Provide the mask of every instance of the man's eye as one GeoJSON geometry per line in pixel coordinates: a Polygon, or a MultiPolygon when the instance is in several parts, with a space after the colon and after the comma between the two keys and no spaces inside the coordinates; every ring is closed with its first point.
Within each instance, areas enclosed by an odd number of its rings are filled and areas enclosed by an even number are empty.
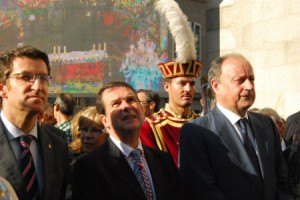
{"type": "Polygon", "coordinates": [[[114,102],[113,101],[112,106],[117,106],[121,103],[117,102],[114,102]]]}
{"type": "Polygon", "coordinates": [[[39,79],[42,81],[48,81],[48,76],[46,75],[40,75],[39,79]]]}
{"type": "Polygon", "coordinates": [[[20,79],[21,79],[25,81],[30,81],[32,79],[32,75],[27,74],[29,75],[25,74],[21,76],[20,75],[20,79]]]}
{"type": "Polygon", "coordinates": [[[191,87],[192,86],[195,86],[195,82],[190,82],[191,87]]]}
{"type": "Polygon", "coordinates": [[[131,102],[137,102],[139,101],[135,98],[130,98],[126,101],[131,102]]]}

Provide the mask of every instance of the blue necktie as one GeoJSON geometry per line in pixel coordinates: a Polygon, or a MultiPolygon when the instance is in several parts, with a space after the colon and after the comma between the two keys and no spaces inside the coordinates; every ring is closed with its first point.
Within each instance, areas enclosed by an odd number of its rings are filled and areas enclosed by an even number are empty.
{"type": "Polygon", "coordinates": [[[142,155],[140,150],[138,149],[134,149],[130,154],[132,161],[134,164],[134,170],[133,168],[134,173],[138,180],[148,200],[152,200],[153,199],[153,195],[150,184],[145,171],[142,159],[142,155]]]}
{"type": "Polygon", "coordinates": [[[30,144],[33,138],[33,137],[29,135],[25,135],[20,137],[21,151],[21,171],[24,182],[25,182],[26,190],[28,194],[28,200],[37,199],[38,193],[38,185],[37,176],[35,170],[35,168],[32,155],[29,148],[30,148],[30,144]]]}
{"type": "Polygon", "coordinates": [[[257,173],[261,174],[260,169],[259,161],[257,155],[253,146],[249,138],[248,132],[247,130],[247,126],[248,122],[246,118],[242,118],[239,120],[241,135],[242,135],[244,147],[254,167],[257,172],[257,173]]]}

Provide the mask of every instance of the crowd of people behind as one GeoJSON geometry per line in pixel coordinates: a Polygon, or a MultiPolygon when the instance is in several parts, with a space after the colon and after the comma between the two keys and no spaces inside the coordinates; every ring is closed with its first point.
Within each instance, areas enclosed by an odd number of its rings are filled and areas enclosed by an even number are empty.
{"type": "Polygon", "coordinates": [[[273,108],[251,108],[255,100],[254,73],[250,62],[240,54],[232,53],[217,58],[212,62],[208,75],[209,84],[215,94],[214,109],[208,113],[196,113],[191,107],[196,91],[196,80],[203,66],[195,61],[180,65],[182,69],[176,72],[176,66],[166,65],[161,67],[169,68],[161,71],[165,79],[164,88],[168,95],[168,103],[161,107],[158,93],[145,89],[137,91],[129,84],[121,81],[110,82],[99,89],[96,104],[75,110],[76,104],[75,98],[70,94],[62,93],[58,95],[53,105],[47,103],[48,91],[51,69],[47,54],[31,46],[25,46],[0,54],[0,93],[2,103],[0,125],[0,199],[60,199],[180,199],[206,199],[251,200],[300,199],[300,123],[300,111],[284,120],[273,108]]]}

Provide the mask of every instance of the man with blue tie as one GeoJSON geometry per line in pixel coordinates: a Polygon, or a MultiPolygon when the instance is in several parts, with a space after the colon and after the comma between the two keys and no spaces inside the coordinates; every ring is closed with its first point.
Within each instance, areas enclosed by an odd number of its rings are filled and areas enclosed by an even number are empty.
{"type": "Polygon", "coordinates": [[[190,199],[217,200],[259,200],[292,199],[287,187],[287,169],[282,154],[278,130],[271,118],[260,114],[246,111],[253,105],[255,99],[254,74],[253,69],[249,61],[241,55],[233,53],[214,59],[208,73],[208,78],[216,97],[217,104],[215,109],[206,115],[202,117],[185,124],[181,129],[180,142],[180,173],[184,187],[190,199]]]}
{"type": "Polygon", "coordinates": [[[98,94],[96,105],[99,117],[109,135],[107,141],[93,152],[78,160],[74,166],[73,179],[73,200],[91,199],[109,199],[122,200],[126,199],[135,200],[149,200],[182,199],[182,194],[178,171],[169,154],[142,145],[140,139],[140,130],[144,119],[144,115],[141,104],[134,89],[128,84],[124,82],[111,82],[101,88],[98,94]]]}
{"type": "Polygon", "coordinates": [[[44,200],[57,199],[64,199],[68,177],[69,168],[68,161],[68,150],[67,143],[56,134],[63,135],[60,130],[51,126],[45,125],[41,126],[37,121],[40,114],[44,112],[47,103],[49,79],[51,78],[50,73],[50,64],[47,54],[31,46],[24,46],[5,52],[0,55],[0,92],[2,103],[2,108],[0,116],[0,175],[9,181],[14,188],[20,200],[42,199],[44,200]]]}

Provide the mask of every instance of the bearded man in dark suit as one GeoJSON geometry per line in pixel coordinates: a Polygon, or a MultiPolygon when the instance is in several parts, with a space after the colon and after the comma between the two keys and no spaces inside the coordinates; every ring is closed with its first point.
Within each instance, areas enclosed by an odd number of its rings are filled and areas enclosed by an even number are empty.
{"type": "Polygon", "coordinates": [[[0,55],[0,93],[2,101],[2,108],[0,120],[0,175],[9,181],[14,188],[20,200],[40,199],[46,200],[55,199],[65,199],[65,194],[69,171],[68,164],[68,150],[66,141],[62,138],[58,136],[63,134],[57,129],[53,127],[45,125],[41,126],[37,122],[38,118],[44,111],[47,102],[48,94],[48,88],[50,76],[50,65],[47,54],[35,48],[28,46],[24,46],[11,51],[5,52],[0,55]]]}
{"type": "Polygon", "coordinates": [[[247,112],[254,102],[255,98],[254,75],[252,67],[250,63],[246,58],[239,54],[229,54],[213,60],[208,74],[209,80],[215,94],[217,103],[216,108],[208,114],[184,125],[181,130],[180,143],[180,174],[189,199],[225,200],[259,200],[292,199],[287,187],[287,168],[282,154],[278,130],[271,118],[257,113],[247,112]]]}

